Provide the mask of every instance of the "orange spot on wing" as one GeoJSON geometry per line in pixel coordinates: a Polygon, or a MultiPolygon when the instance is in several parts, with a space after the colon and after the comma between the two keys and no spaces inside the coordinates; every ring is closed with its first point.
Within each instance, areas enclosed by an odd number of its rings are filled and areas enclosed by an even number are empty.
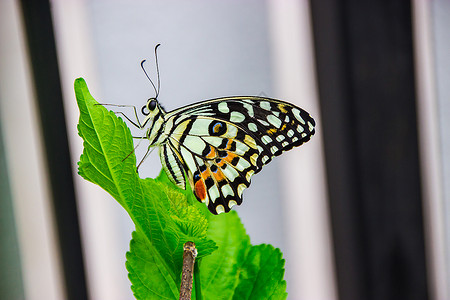
{"type": "Polygon", "coordinates": [[[225,149],[228,150],[231,148],[233,141],[234,140],[230,139],[228,141],[225,149]]]}
{"type": "Polygon", "coordinates": [[[211,172],[217,182],[219,182],[223,180],[225,180],[225,176],[219,167],[216,172],[211,172]]]}
{"type": "Polygon", "coordinates": [[[205,202],[206,200],[206,188],[205,184],[203,180],[198,180],[195,184],[194,188],[194,192],[197,198],[200,199],[201,202],[205,202]]]}
{"type": "Polygon", "coordinates": [[[222,167],[225,163],[225,161],[223,160],[218,161],[220,162],[216,162],[216,164],[218,167],[222,167]]]}
{"type": "Polygon", "coordinates": [[[217,157],[217,153],[214,147],[210,146],[209,145],[210,149],[210,152],[204,157],[208,159],[213,159],[213,158],[217,157]]]}
{"type": "Polygon", "coordinates": [[[285,124],[283,124],[281,128],[281,131],[284,131],[287,125],[285,124]]]}
{"type": "Polygon", "coordinates": [[[210,172],[208,168],[206,168],[205,171],[204,170],[201,174],[202,179],[205,180],[211,176],[210,172]]]}
{"type": "Polygon", "coordinates": [[[232,160],[236,157],[237,157],[237,155],[231,152],[227,152],[228,155],[227,156],[222,158],[224,160],[229,163],[231,163],[232,160]]]}

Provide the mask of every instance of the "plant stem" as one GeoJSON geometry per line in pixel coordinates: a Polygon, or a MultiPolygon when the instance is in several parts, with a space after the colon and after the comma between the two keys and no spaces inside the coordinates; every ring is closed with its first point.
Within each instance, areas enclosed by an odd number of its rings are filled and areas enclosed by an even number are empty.
{"type": "Polygon", "coordinates": [[[196,261],[194,267],[194,272],[195,288],[196,300],[202,300],[201,285],[200,275],[200,271],[199,268],[201,259],[200,259],[196,261]]]}
{"type": "Polygon", "coordinates": [[[192,291],[192,283],[194,267],[195,259],[197,255],[197,250],[193,242],[187,242],[184,244],[183,261],[182,274],[179,300],[190,300],[192,291]]]}

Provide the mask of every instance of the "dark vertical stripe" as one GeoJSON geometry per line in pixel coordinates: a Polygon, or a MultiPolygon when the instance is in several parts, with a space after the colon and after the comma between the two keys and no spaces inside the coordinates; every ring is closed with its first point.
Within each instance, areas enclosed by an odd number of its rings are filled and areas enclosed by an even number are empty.
{"type": "MultiPolygon", "coordinates": [[[[194,117],[193,115],[190,119],[186,119],[189,120],[189,123],[188,123],[179,140],[179,144],[182,145],[183,145],[184,141],[186,137],[190,132],[190,131],[192,128],[196,119],[195,115],[194,117]]],[[[174,119],[174,125],[175,123],[176,119],[175,121],[174,119]]],[[[178,123],[177,127],[179,125],[178,123]]],[[[184,120],[183,121],[184,123],[184,120]]]]}
{"type": "Polygon", "coordinates": [[[158,123],[159,119],[163,119],[164,122],[164,116],[161,112],[156,115],[155,116],[152,121],[150,129],[149,127],[147,138],[149,139],[150,143],[150,145],[155,145],[155,143],[156,143],[163,132],[164,128],[164,123],[160,124],[158,123]],[[154,135],[153,140],[150,140],[149,137],[153,135],[154,130],[157,130],[157,132],[155,136],[154,135]],[[155,126],[157,123],[159,127],[155,128],[155,126]]]}
{"type": "Polygon", "coordinates": [[[427,278],[425,260],[416,113],[411,14],[411,5],[409,1],[399,0],[380,1],[338,0],[311,0],[311,8],[321,109],[326,162],[339,295],[341,299],[383,299],[428,299],[427,278]]]}
{"type": "MultiPolygon", "coordinates": [[[[178,185],[180,182],[175,174],[173,169],[173,165],[170,163],[167,151],[170,146],[167,144],[163,146],[163,148],[165,164],[170,173],[171,176],[178,185]]],[[[174,157],[176,165],[179,167],[178,160],[174,153],[173,152],[171,148],[172,154],[174,157]]]]}
{"type": "Polygon", "coordinates": [[[45,145],[46,166],[49,173],[53,206],[56,217],[56,224],[62,260],[64,281],[69,299],[87,299],[87,294],[78,220],[75,198],[69,149],[67,136],[56,50],[49,1],[32,1],[22,0],[21,5],[32,68],[32,72],[45,145]]]}

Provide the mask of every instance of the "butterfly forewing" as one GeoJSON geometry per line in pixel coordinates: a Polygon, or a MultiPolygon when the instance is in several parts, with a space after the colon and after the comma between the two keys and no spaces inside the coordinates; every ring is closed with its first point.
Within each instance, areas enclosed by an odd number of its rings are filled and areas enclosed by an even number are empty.
{"type": "Polygon", "coordinates": [[[232,206],[242,204],[242,191],[250,185],[251,176],[261,170],[262,166],[270,162],[273,157],[279,155],[283,152],[307,142],[314,133],[315,122],[307,112],[291,104],[281,101],[267,98],[255,97],[230,97],[210,100],[187,106],[165,114],[167,142],[160,146],[161,159],[163,166],[172,182],[181,187],[185,184],[181,168],[186,172],[195,195],[198,200],[206,204],[211,212],[215,214],[229,211],[232,206]]]}

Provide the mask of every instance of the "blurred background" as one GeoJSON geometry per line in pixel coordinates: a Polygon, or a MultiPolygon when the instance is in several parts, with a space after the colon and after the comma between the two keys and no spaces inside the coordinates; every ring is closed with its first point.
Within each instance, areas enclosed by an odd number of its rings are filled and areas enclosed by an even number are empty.
{"type": "MultiPolygon", "coordinates": [[[[75,78],[84,77],[91,92],[98,102],[141,106],[155,93],[138,64],[145,58],[150,77],[156,80],[154,46],[161,42],[158,52],[161,83],[160,101],[168,111],[201,100],[234,95],[261,95],[285,100],[306,109],[317,121],[316,135],[306,144],[277,158],[253,178],[251,187],[244,192],[244,204],[237,209],[253,244],[268,243],[280,248],[286,260],[286,277],[289,299],[313,300],[382,299],[450,299],[450,83],[450,2],[442,0],[347,1],[327,0],[197,0],[191,1],[163,0],[132,1],[116,0],[67,0],[37,1],[0,0],[0,299],[133,299],[125,267],[125,256],[134,226],[118,203],[98,187],[82,179],[77,173],[77,162],[82,151],[82,140],[77,134],[78,111],[73,88],[75,78]]],[[[141,177],[155,177],[162,167],[156,154],[148,158],[139,171],[141,177]]],[[[137,158],[142,157],[146,146],[137,149],[137,158]]]]}

